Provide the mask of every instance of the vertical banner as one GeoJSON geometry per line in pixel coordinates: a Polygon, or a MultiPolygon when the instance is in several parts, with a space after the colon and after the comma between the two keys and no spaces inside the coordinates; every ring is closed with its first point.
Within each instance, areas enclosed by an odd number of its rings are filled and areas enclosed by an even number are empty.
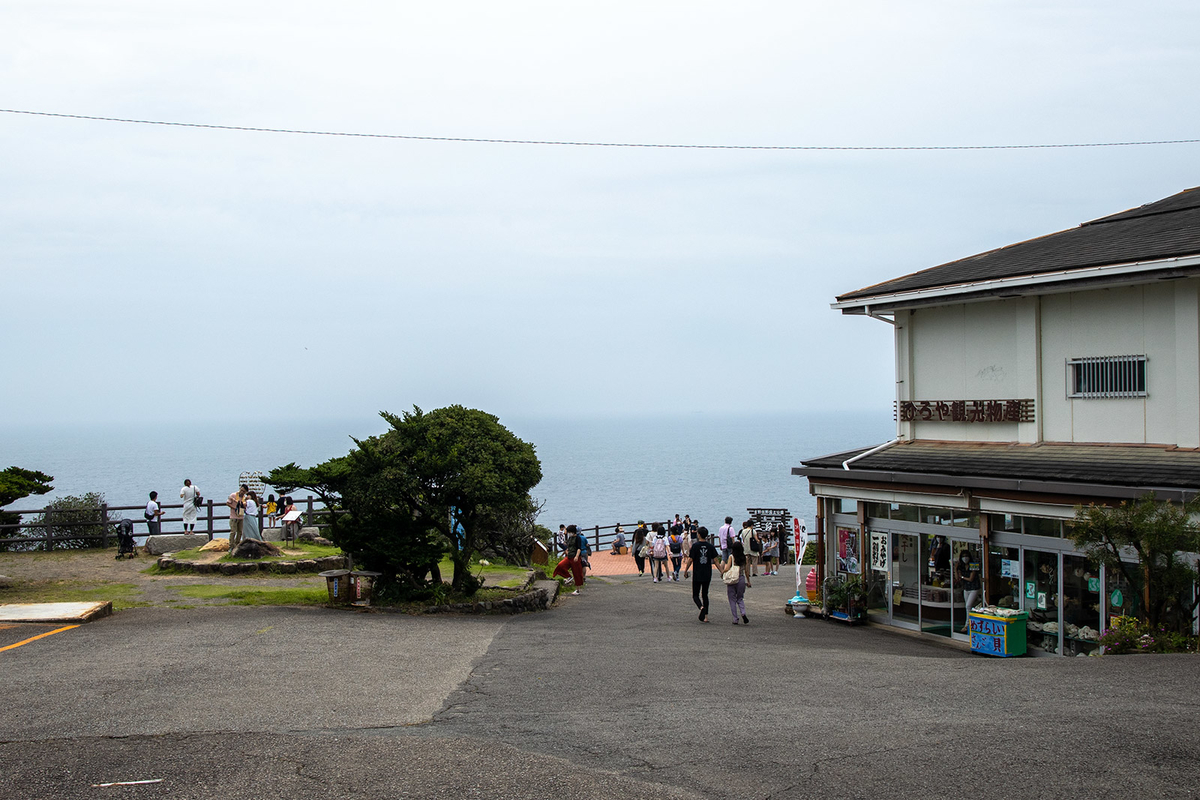
{"type": "Polygon", "coordinates": [[[795,566],[796,598],[802,597],[803,583],[801,567],[807,543],[807,531],[803,520],[799,518],[794,518],[793,523],[793,538],[795,558],[795,566]]]}
{"type": "Polygon", "coordinates": [[[886,532],[871,531],[870,556],[870,566],[873,571],[888,573],[889,569],[888,539],[890,535],[886,532]]]}

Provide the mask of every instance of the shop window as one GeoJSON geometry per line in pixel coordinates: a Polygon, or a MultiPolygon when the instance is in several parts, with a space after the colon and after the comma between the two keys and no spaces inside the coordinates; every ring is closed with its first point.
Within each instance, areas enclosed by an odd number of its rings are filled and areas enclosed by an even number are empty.
{"type": "Polygon", "coordinates": [[[930,507],[920,507],[918,514],[920,522],[937,525],[952,525],[954,517],[954,509],[930,507]]]}
{"type": "Polygon", "coordinates": [[[1098,647],[1102,608],[1100,571],[1099,566],[1084,557],[1073,555],[1063,555],[1063,608],[1062,619],[1065,654],[1070,655],[1088,654],[1098,647]]]}
{"type": "Polygon", "coordinates": [[[987,596],[987,603],[1003,608],[1020,608],[1021,591],[1019,549],[1009,547],[999,547],[992,545],[989,550],[987,596]]]}
{"type": "Polygon", "coordinates": [[[1137,565],[1127,564],[1127,571],[1133,579],[1132,583],[1121,571],[1110,567],[1106,571],[1106,592],[1103,603],[1105,609],[1106,629],[1111,628],[1113,617],[1126,616],[1141,617],[1142,577],[1137,565]]]}
{"type": "Polygon", "coordinates": [[[858,506],[858,501],[856,500],[843,498],[836,498],[836,509],[838,513],[847,514],[857,514],[858,506]]]}
{"type": "Polygon", "coordinates": [[[1103,398],[1146,397],[1146,366],[1147,360],[1145,355],[1128,355],[1124,356],[1090,357],[1067,360],[1068,382],[1068,398],[1103,398]]]}
{"type": "Polygon", "coordinates": [[[867,516],[870,518],[881,519],[885,520],[889,518],[890,504],[884,503],[867,503],[867,516]]]}
{"type": "Polygon", "coordinates": [[[975,512],[958,510],[954,512],[953,525],[959,527],[972,528],[978,530],[980,523],[980,515],[975,512]]]}
{"type": "Polygon", "coordinates": [[[1061,537],[1062,533],[1062,524],[1060,520],[1035,517],[1023,517],[1022,522],[1023,532],[1028,535],[1032,535],[1052,537],[1061,537]]]}
{"type": "Polygon", "coordinates": [[[1021,530],[1021,518],[1013,515],[995,514],[988,515],[989,523],[989,529],[992,531],[1002,531],[1019,533],[1021,530]]]}
{"type": "Polygon", "coordinates": [[[914,522],[919,521],[919,513],[920,509],[916,506],[904,504],[891,504],[890,511],[890,519],[903,521],[914,522]]]}
{"type": "Polygon", "coordinates": [[[1053,553],[1024,549],[1023,606],[1028,613],[1027,623],[1027,645],[1030,650],[1039,648],[1049,653],[1058,653],[1060,632],[1058,582],[1058,553],[1053,553]]]}

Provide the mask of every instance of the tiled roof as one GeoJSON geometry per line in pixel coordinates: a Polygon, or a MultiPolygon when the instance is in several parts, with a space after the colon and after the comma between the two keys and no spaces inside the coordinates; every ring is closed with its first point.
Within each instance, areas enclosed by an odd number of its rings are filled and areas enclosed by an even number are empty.
{"type": "Polygon", "coordinates": [[[896,480],[904,479],[903,473],[947,476],[955,478],[978,478],[1129,487],[1200,490],[1200,451],[1129,445],[1083,444],[1053,444],[1023,445],[984,443],[915,441],[898,444],[852,463],[848,471],[842,469],[842,462],[866,450],[862,449],[805,460],[802,467],[793,471],[799,474],[821,473],[826,477],[835,477],[824,470],[837,470],[836,477],[852,480],[866,473],[896,473],[896,480]]]}
{"type": "Polygon", "coordinates": [[[954,261],[839,296],[839,302],[893,293],[1081,268],[1200,254],[1200,189],[1193,188],[1156,202],[1085,223],[1080,226],[954,261]]]}

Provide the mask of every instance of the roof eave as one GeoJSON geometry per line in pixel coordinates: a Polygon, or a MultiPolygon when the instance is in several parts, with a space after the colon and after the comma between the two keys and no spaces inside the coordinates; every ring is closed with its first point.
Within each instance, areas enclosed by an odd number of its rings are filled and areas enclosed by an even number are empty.
{"type": "Polygon", "coordinates": [[[969,296],[985,299],[1029,294],[1028,289],[1043,289],[1055,284],[1106,281],[1114,283],[1126,283],[1146,278],[1152,273],[1166,270],[1173,271],[1194,269],[1200,273],[1200,254],[1079,268],[927,288],[857,297],[832,303],[830,307],[846,314],[866,314],[871,307],[879,311],[915,306],[957,301],[969,296]]]}

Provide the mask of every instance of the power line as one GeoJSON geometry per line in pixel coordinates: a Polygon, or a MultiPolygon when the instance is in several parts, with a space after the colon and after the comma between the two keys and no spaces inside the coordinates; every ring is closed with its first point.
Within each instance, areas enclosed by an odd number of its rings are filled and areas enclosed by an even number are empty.
{"type": "Polygon", "coordinates": [[[247,132],[342,137],[495,144],[538,145],[588,147],[729,150],[822,151],[963,151],[1122,147],[1200,143],[1200,138],[1180,139],[1106,142],[967,145],[871,146],[829,145],[735,145],[611,142],[430,136],[255,127],[97,116],[11,109],[0,109],[1,113],[95,121],[247,132]]]}

